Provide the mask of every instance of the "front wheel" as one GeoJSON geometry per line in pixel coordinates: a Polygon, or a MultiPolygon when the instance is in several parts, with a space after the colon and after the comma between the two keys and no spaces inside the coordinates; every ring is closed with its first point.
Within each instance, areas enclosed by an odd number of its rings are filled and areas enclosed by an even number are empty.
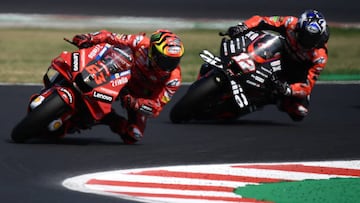
{"type": "Polygon", "coordinates": [[[32,138],[39,137],[47,132],[48,132],[48,127],[49,123],[58,118],[64,113],[68,110],[68,106],[60,97],[56,92],[53,93],[43,101],[44,102],[27,114],[14,128],[11,135],[12,140],[16,143],[22,143],[32,138]]]}
{"type": "Polygon", "coordinates": [[[214,100],[214,96],[220,92],[222,88],[221,89],[222,80],[224,79],[220,74],[216,74],[206,77],[196,81],[190,86],[187,92],[174,106],[171,110],[170,115],[170,120],[174,123],[181,123],[189,121],[200,114],[202,110],[206,107],[209,102],[214,100]]]}

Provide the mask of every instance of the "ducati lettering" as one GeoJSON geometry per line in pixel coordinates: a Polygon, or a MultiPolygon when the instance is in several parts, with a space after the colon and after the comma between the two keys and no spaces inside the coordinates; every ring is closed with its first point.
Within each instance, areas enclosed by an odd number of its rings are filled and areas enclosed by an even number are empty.
{"type": "Polygon", "coordinates": [[[113,101],[113,97],[99,92],[94,91],[93,93],[93,97],[103,101],[106,102],[111,102],[113,101]]]}
{"type": "Polygon", "coordinates": [[[101,49],[101,45],[96,45],[92,51],[88,54],[88,57],[91,59],[95,58],[95,57],[100,50],[101,49]]]}
{"type": "Polygon", "coordinates": [[[72,68],[73,72],[78,72],[79,70],[79,56],[80,54],[78,52],[74,52],[72,55],[72,68]]]}

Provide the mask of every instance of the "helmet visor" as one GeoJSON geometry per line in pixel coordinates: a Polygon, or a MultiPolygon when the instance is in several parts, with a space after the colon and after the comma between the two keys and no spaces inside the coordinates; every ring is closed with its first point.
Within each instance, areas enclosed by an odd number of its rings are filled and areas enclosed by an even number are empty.
{"type": "Polygon", "coordinates": [[[162,70],[165,71],[169,72],[173,70],[179,65],[180,61],[180,57],[172,57],[166,56],[160,53],[156,50],[153,50],[152,53],[152,59],[156,66],[162,70]]]}
{"type": "Polygon", "coordinates": [[[320,40],[320,39],[319,35],[314,34],[307,32],[302,32],[298,34],[298,39],[299,43],[303,48],[307,49],[311,49],[317,46],[320,40]]]}

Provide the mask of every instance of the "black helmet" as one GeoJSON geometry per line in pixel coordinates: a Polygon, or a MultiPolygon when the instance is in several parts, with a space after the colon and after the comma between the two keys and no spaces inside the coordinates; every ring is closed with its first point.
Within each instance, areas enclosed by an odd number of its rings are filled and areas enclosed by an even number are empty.
{"type": "Polygon", "coordinates": [[[297,27],[297,39],[299,43],[303,48],[308,49],[309,49],[321,46],[328,41],[329,37],[329,30],[328,26],[324,17],[319,11],[315,10],[308,10],[301,14],[301,15],[298,20],[297,27]]]}

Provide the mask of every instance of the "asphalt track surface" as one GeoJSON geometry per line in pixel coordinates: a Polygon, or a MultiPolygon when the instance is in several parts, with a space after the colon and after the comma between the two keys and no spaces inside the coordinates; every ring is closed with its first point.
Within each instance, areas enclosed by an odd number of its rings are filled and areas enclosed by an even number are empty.
{"type": "Polygon", "coordinates": [[[91,130],[78,134],[68,136],[59,142],[33,142],[29,144],[13,144],[9,138],[12,128],[25,114],[28,97],[34,92],[38,91],[41,86],[0,86],[1,102],[1,110],[0,173],[1,187],[0,194],[2,202],[38,202],[85,202],[89,203],[108,202],[130,202],[109,197],[93,195],[71,191],[62,187],[61,182],[66,178],[87,173],[131,168],[195,164],[226,163],[302,161],[345,160],[360,159],[359,139],[360,89],[359,84],[327,85],[322,84],[315,87],[312,99],[310,115],[301,123],[293,123],[289,117],[272,106],[265,107],[262,111],[256,112],[231,123],[211,123],[171,124],[168,118],[169,110],[174,103],[186,90],[187,86],[182,87],[159,117],[149,121],[145,136],[141,143],[131,146],[122,144],[121,140],[105,126],[96,126],[91,130]]]}
{"type": "MultiPolygon", "coordinates": [[[[159,117],[149,121],[145,137],[139,144],[133,146],[123,145],[120,139],[105,126],[96,126],[91,130],[68,136],[59,142],[38,142],[27,144],[14,144],[9,139],[12,128],[25,114],[29,96],[40,89],[40,86],[28,86],[4,85],[0,86],[1,101],[0,178],[0,192],[1,202],[23,203],[76,202],[98,203],[103,202],[130,202],[126,200],[120,200],[115,198],[71,191],[62,187],[61,182],[68,177],[94,172],[132,168],[192,164],[264,162],[299,161],[342,160],[360,159],[359,138],[360,124],[358,116],[360,112],[360,84],[338,84],[324,85],[315,86],[311,103],[311,113],[303,122],[294,123],[283,113],[270,106],[232,123],[194,123],[183,125],[172,125],[168,119],[169,109],[186,90],[187,86],[182,87],[159,117]]],[[[99,9],[98,1],[69,1],[53,2],[50,6],[48,1],[25,1],[14,0],[1,3],[0,12],[37,13],[75,14],[81,10],[81,14],[114,15],[158,16],[200,18],[245,18],[255,13],[264,14],[289,14],[298,13],[309,7],[320,8],[330,21],[343,22],[359,22],[358,1],[314,1],[310,3],[295,1],[269,1],[263,0],[252,2],[223,0],[221,3],[212,1],[194,1],[168,2],[167,6],[160,1],[144,1],[134,0],[125,2],[119,7],[120,1],[109,1],[108,5],[99,9]],[[273,7],[274,2],[278,7],[273,7]]]]}

